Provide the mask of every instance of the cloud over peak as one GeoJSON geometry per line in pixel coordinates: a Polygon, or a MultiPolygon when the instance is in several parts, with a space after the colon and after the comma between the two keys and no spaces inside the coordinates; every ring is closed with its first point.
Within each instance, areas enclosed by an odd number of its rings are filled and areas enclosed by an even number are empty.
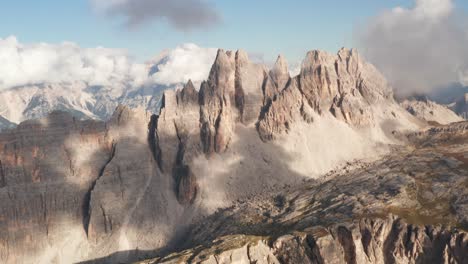
{"type": "Polygon", "coordinates": [[[99,47],[95,48],[83,48],[74,43],[66,42],[59,44],[36,43],[28,44],[20,43],[14,35],[4,39],[0,38],[0,90],[24,85],[42,83],[64,83],[83,82],[91,86],[128,87],[136,87],[148,85],[162,85],[169,86],[185,82],[191,79],[195,82],[200,82],[207,78],[210,69],[216,55],[216,48],[203,48],[193,44],[184,44],[165,52],[155,61],[147,64],[135,62],[124,50],[99,47]]]}
{"type": "Polygon", "coordinates": [[[130,82],[134,83],[141,82],[145,77],[144,72],[145,66],[141,64],[135,64],[131,62],[125,51],[117,49],[109,49],[100,47],[96,48],[82,48],[75,44],[70,42],[66,42],[59,44],[36,43],[30,44],[22,44],[13,35],[4,39],[0,39],[0,88],[6,88],[34,83],[51,82],[55,83],[66,82],[83,81],[93,85],[110,85],[114,83],[130,82]]]}
{"type": "Polygon", "coordinates": [[[188,43],[186,44],[180,45],[174,49],[162,53],[156,63],[152,68],[150,73],[153,81],[159,83],[167,85],[178,83],[185,83],[191,80],[197,83],[207,79],[210,69],[216,57],[217,49],[215,48],[202,48],[192,43],[188,43]]]}
{"type": "Polygon", "coordinates": [[[220,23],[221,17],[214,7],[204,0],[115,0],[90,0],[93,6],[98,10],[112,16],[119,16],[125,18],[125,24],[129,27],[135,27],[148,22],[164,20],[177,29],[183,31],[188,31],[201,28],[210,28],[220,23]]]}
{"type": "Polygon", "coordinates": [[[401,94],[422,93],[427,92],[457,81],[464,82],[464,73],[468,68],[468,31],[466,26],[467,19],[463,14],[457,13],[453,0],[416,0],[412,8],[397,7],[386,11],[370,20],[358,35],[359,45],[365,56],[381,70],[392,83],[395,89],[401,94]]]}

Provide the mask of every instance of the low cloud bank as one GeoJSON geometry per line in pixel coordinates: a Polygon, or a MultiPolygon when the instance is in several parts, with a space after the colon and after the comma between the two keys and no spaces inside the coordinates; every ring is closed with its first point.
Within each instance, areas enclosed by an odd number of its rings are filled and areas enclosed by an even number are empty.
{"type": "Polygon", "coordinates": [[[168,86],[174,84],[186,82],[189,78],[195,82],[199,82],[207,78],[210,69],[216,55],[216,49],[200,47],[194,44],[185,44],[164,52],[152,63],[139,63],[134,61],[125,50],[104,48],[82,48],[75,43],[67,42],[59,44],[36,43],[30,44],[24,44],[19,42],[16,37],[12,36],[0,40],[0,89],[4,89],[31,84],[44,83],[61,83],[84,82],[91,86],[109,86],[118,85],[124,87],[134,87],[159,84],[168,86]]]}
{"type": "Polygon", "coordinates": [[[453,0],[416,0],[412,8],[397,7],[386,11],[370,20],[364,27],[359,30],[357,35],[358,45],[366,57],[382,71],[400,95],[406,95],[431,92],[454,82],[459,82],[468,86],[468,17],[457,10],[453,0]]]}

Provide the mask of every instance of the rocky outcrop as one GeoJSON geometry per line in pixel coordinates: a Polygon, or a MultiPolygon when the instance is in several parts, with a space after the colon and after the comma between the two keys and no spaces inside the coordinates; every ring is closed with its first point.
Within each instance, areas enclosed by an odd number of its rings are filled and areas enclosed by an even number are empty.
{"type": "Polygon", "coordinates": [[[330,227],[311,227],[301,231],[270,239],[265,237],[238,235],[226,236],[214,241],[210,246],[189,250],[163,258],[144,262],[149,263],[256,263],[412,263],[465,263],[468,259],[468,233],[461,231],[449,230],[442,227],[419,226],[409,224],[400,218],[391,217],[384,219],[370,219],[366,218],[352,223],[335,224],[330,227]]]}
{"type": "Polygon", "coordinates": [[[433,124],[440,124],[444,125],[450,123],[463,121],[463,119],[454,112],[448,108],[444,106],[438,104],[427,99],[421,100],[404,100],[401,104],[407,111],[416,117],[433,124]]]}

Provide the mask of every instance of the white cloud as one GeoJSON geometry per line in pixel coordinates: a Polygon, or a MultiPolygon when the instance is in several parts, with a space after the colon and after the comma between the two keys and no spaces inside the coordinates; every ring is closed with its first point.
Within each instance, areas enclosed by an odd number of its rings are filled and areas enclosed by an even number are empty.
{"type": "Polygon", "coordinates": [[[382,71],[392,83],[397,92],[404,94],[427,92],[457,81],[464,81],[459,78],[465,76],[461,73],[468,69],[468,35],[466,19],[462,14],[457,13],[453,0],[416,0],[414,7],[410,8],[397,7],[387,11],[370,20],[360,33],[358,37],[360,47],[366,57],[382,71]]]}
{"type": "Polygon", "coordinates": [[[168,85],[175,83],[185,83],[190,79],[195,82],[201,82],[207,78],[212,65],[216,57],[217,49],[213,48],[201,48],[194,44],[185,44],[163,54],[162,58],[160,60],[153,68],[155,72],[152,76],[152,80],[157,83],[168,85]]]}
{"type": "Polygon", "coordinates": [[[169,85],[184,82],[191,78],[195,83],[206,79],[216,54],[216,49],[199,47],[194,44],[186,44],[165,52],[153,67],[153,75],[149,74],[152,65],[134,62],[125,50],[104,48],[81,48],[76,44],[67,42],[60,44],[37,43],[33,44],[21,44],[14,36],[3,39],[0,38],[0,89],[4,89],[23,85],[39,83],[62,83],[85,82],[89,85],[94,85],[128,87],[157,84],[169,85]]]}
{"type": "Polygon", "coordinates": [[[14,37],[0,39],[0,88],[8,88],[33,83],[54,82],[52,83],[83,81],[89,83],[89,85],[110,85],[114,83],[120,83],[127,82],[135,85],[142,82],[145,78],[145,66],[141,64],[132,63],[126,53],[122,50],[101,48],[84,49],[73,43],[66,42],[61,44],[56,45],[43,43],[31,44],[22,44],[14,37]]]}
{"type": "Polygon", "coordinates": [[[153,21],[164,20],[178,30],[187,31],[198,28],[212,27],[220,22],[220,16],[213,6],[204,0],[90,0],[93,7],[97,10],[113,16],[120,16],[124,18],[127,26],[131,27],[140,25],[147,22],[153,21]]]}

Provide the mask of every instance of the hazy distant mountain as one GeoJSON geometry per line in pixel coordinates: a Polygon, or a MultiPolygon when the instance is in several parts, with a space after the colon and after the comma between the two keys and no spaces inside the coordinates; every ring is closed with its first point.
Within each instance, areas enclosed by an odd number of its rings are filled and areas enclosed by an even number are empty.
{"type": "Polygon", "coordinates": [[[408,112],[417,117],[428,122],[432,122],[434,124],[450,124],[450,123],[463,121],[462,117],[458,115],[448,107],[444,105],[439,104],[432,101],[427,98],[419,98],[419,100],[415,99],[410,99],[404,100],[401,104],[408,112]]]}
{"type": "MultiPolygon", "coordinates": [[[[59,110],[66,111],[81,119],[89,119],[106,120],[111,116],[115,109],[120,103],[134,108],[141,107],[150,111],[157,108],[158,103],[160,102],[162,91],[166,89],[174,89],[183,85],[178,83],[166,85],[151,83],[135,87],[128,83],[116,83],[111,86],[96,86],[90,85],[85,82],[75,81],[77,82],[47,83],[31,84],[8,89],[0,90],[0,115],[9,122],[17,124],[28,119],[39,118],[43,117],[55,110],[59,110]]],[[[148,75],[150,76],[158,73],[158,66],[167,62],[167,58],[163,56],[153,64],[148,66],[148,75]]]]}
{"type": "Polygon", "coordinates": [[[455,83],[436,90],[428,94],[427,97],[436,102],[440,104],[444,104],[448,106],[457,114],[465,119],[468,119],[468,86],[464,86],[458,83],[455,83]]]}
{"type": "Polygon", "coordinates": [[[69,112],[76,117],[83,119],[92,119],[105,120],[110,117],[118,104],[124,104],[133,107],[142,107],[145,109],[155,109],[161,97],[161,92],[166,89],[175,87],[159,86],[141,87],[137,88],[125,87],[120,87],[88,86],[84,83],[76,82],[74,83],[48,84],[43,84],[29,85],[6,90],[0,91],[0,115],[4,116],[9,122],[18,123],[30,119],[43,117],[55,110],[61,110],[69,112]]]}

